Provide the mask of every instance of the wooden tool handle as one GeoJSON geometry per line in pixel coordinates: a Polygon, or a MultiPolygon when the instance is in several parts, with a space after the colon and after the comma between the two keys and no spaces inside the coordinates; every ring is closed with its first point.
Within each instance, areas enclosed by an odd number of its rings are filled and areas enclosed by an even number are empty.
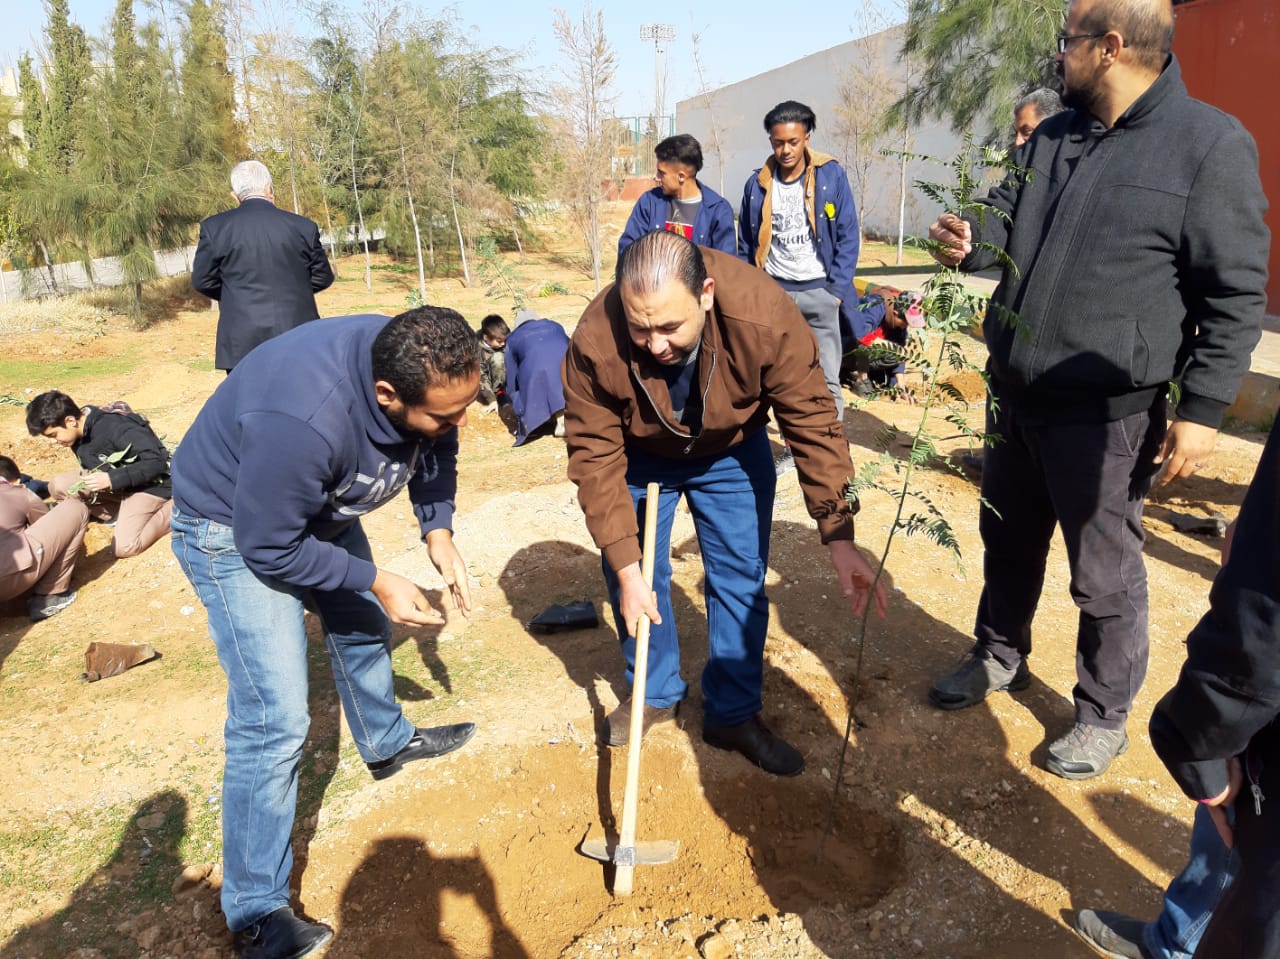
{"type": "MultiPolygon", "coordinates": [[[[641,614],[637,627],[634,665],[627,768],[622,818],[620,827],[618,849],[634,849],[636,841],[640,760],[644,715],[650,621],[647,615],[641,614]]],[[[646,490],[646,499],[641,570],[644,583],[651,589],[653,581],[658,510],[659,488],[658,483],[648,483],[646,490]]],[[[614,895],[630,895],[633,887],[634,865],[616,865],[614,895]]]]}

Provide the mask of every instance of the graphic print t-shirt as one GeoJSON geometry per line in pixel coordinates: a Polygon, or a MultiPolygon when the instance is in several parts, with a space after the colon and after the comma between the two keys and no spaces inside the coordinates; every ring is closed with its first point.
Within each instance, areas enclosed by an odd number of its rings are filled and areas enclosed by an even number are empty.
{"type": "Polygon", "coordinates": [[[771,241],[765,264],[765,271],[776,278],[792,281],[806,281],[825,278],[826,272],[817,255],[811,235],[805,207],[804,180],[802,175],[789,184],[775,178],[772,190],[771,241]]]}
{"type": "Polygon", "coordinates": [[[676,199],[672,198],[667,219],[663,227],[668,231],[676,233],[691,241],[693,240],[694,223],[702,201],[699,197],[691,200],[676,199]]]}

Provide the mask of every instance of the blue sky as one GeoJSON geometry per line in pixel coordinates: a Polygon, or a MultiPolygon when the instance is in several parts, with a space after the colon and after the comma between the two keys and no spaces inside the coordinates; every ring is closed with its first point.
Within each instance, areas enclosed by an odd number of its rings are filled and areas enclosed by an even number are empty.
{"type": "MultiPolygon", "coordinates": [[[[800,13],[779,17],[779,11],[787,8],[773,0],[713,0],[690,7],[672,7],[656,13],[651,5],[598,0],[595,8],[604,12],[606,30],[618,60],[616,113],[621,116],[651,114],[655,100],[655,51],[653,42],[639,39],[642,23],[664,22],[674,27],[676,35],[666,50],[665,112],[673,112],[675,102],[698,93],[699,84],[692,54],[692,34],[700,34],[699,55],[707,84],[712,88],[749,77],[900,21],[904,0],[853,0],[812,18],[800,13]]],[[[581,0],[473,0],[467,4],[451,7],[421,2],[414,7],[430,18],[451,9],[477,46],[502,46],[523,54],[526,66],[558,82],[556,63],[559,48],[552,29],[554,7],[560,6],[573,18],[581,17],[581,0]]],[[[33,50],[42,37],[45,9],[38,0],[24,0],[8,5],[4,35],[0,42],[0,69],[15,65],[24,50],[33,50]]],[[[115,0],[69,0],[72,17],[92,37],[104,36],[115,0]]],[[[139,0],[134,6],[139,21],[147,20],[153,8],[139,0]]],[[[361,0],[341,0],[343,7],[358,13],[361,0]]]]}

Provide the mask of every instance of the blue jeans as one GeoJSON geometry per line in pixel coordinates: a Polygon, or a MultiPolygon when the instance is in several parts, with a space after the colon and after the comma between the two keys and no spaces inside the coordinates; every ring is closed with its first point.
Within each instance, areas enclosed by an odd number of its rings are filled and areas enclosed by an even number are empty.
{"type": "Polygon", "coordinates": [[[1190,858],[1183,870],[1171,883],[1165,893],[1163,908],[1158,918],[1144,927],[1144,945],[1154,959],[1190,959],[1223,893],[1232,882],[1238,867],[1238,857],[1235,851],[1225,847],[1205,805],[1197,805],[1191,835],[1190,858]]]}
{"type": "MultiPolygon", "coordinates": [[[[770,614],[764,588],[776,479],[770,447],[763,429],[737,446],[718,455],[677,460],[652,456],[633,448],[627,448],[627,481],[642,529],[646,483],[656,481],[660,486],[654,578],[662,624],[652,626],[645,699],[650,705],[666,708],[684,699],[688,688],[681,676],[679,642],[671,600],[670,537],[677,503],[683,494],[690,508],[703,559],[710,652],[702,677],[705,723],[712,726],[744,723],[762,709],[763,653],[770,614]]],[[[635,644],[620,614],[618,580],[606,561],[602,564],[626,661],[628,683],[633,679],[635,644]]]]}
{"type": "MultiPolygon", "coordinates": [[[[336,686],[356,745],[366,762],[389,758],[406,745],[415,732],[394,697],[390,645],[390,621],[371,592],[308,591],[250,571],[236,549],[230,527],[173,510],[171,548],[207,611],[209,630],[228,681],[223,790],[223,848],[224,872],[221,899],[228,926],[235,932],[289,902],[289,878],[292,866],[291,834],[295,815],[299,764],[309,725],[307,665],[303,599],[308,593],[323,626],[336,686]]],[[[368,541],[359,523],[354,523],[332,543],[361,558],[372,559],[368,541]]]]}

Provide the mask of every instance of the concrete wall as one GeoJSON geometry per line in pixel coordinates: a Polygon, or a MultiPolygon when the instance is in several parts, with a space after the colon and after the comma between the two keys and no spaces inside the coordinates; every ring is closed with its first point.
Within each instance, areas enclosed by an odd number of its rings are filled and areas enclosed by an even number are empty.
{"type": "MultiPolygon", "coordinates": [[[[864,195],[859,210],[864,232],[896,235],[899,204],[899,163],[897,158],[877,156],[866,170],[864,190],[859,188],[854,138],[842,134],[838,108],[842,83],[850,82],[855,90],[853,101],[864,108],[856,113],[870,123],[876,102],[889,103],[903,89],[907,68],[897,60],[904,29],[901,25],[870,36],[838,45],[781,67],[677,103],[677,130],[694,135],[703,146],[705,166],[699,178],[713,189],[724,194],[736,211],[740,206],[744,182],[771,153],[762,123],[765,113],[781,100],[793,99],[806,103],[817,113],[818,123],[810,142],[811,148],[836,156],[849,172],[855,196],[864,195]],[[713,122],[719,133],[722,155],[716,154],[713,122]]],[[[948,179],[945,169],[915,161],[907,163],[907,234],[922,234],[938,213],[938,207],[910,188],[915,178],[937,181],[948,179]]],[[[963,141],[943,125],[930,122],[911,132],[906,151],[950,159],[963,141]]],[[[901,149],[899,138],[885,144],[901,149]]],[[[979,139],[986,131],[975,131],[979,139]]]]}

